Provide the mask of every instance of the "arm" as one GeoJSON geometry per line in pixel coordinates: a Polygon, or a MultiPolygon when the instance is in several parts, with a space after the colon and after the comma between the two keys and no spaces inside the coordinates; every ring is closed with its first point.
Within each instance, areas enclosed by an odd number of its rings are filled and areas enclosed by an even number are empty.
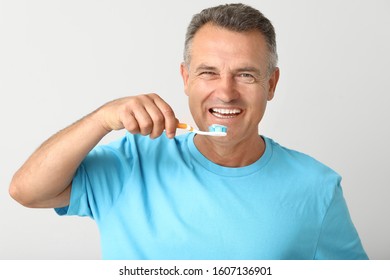
{"type": "Polygon", "coordinates": [[[356,229],[351,219],[340,185],[338,185],[335,190],[334,196],[331,204],[328,209],[323,221],[321,233],[319,238],[314,259],[334,259],[338,260],[353,259],[369,259],[364,249],[356,229]]]}
{"type": "Polygon", "coordinates": [[[10,195],[18,202],[28,207],[43,208],[63,207],[69,204],[72,179],[76,170],[84,158],[104,136],[113,130],[127,129],[130,133],[148,135],[152,138],[160,136],[165,128],[168,138],[174,138],[177,120],[170,106],[156,94],[150,94],[123,98],[109,102],[77,122],[57,133],[42,144],[28,159],[14,175],[9,188],[10,195]]]}

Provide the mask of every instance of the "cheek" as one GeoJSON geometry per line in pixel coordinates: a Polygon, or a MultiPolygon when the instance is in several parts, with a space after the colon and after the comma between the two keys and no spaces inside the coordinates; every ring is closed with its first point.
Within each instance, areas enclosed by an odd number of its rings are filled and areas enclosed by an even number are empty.
{"type": "Polygon", "coordinates": [[[207,81],[202,79],[197,78],[199,79],[194,79],[189,82],[188,86],[188,90],[189,94],[194,93],[197,95],[204,95],[208,93],[209,92],[213,91],[213,84],[211,81],[207,81]]]}
{"type": "Polygon", "coordinates": [[[187,89],[187,94],[189,98],[190,105],[195,103],[199,106],[201,102],[205,100],[210,92],[211,92],[210,86],[206,83],[202,81],[196,80],[197,81],[190,82],[187,89]]]}
{"type": "Polygon", "coordinates": [[[190,111],[192,115],[192,116],[196,118],[196,116],[201,114],[201,102],[202,104],[201,97],[201,92],[198,92],[193,89],[190,89],[188,93],[188,102],[190,111]]]}
{"type": "Polygon", "coordinates": [[[250,97],[248,93],[245,103],[249,106],[248,108],[251,112],[251,116],[252,116],[254,120],[259,121],[261,120],[264,114],[266,108],[267,102],[267,97],[264,93],[263,91],[261,92],[252,93],[250,97]]]}

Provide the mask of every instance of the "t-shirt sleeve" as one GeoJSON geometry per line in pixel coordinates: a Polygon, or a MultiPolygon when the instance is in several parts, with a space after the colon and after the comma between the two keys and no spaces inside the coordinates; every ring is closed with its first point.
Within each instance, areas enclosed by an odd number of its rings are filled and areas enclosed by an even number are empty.
{"type": "Polygon", "coordinates": [[[125,137],[122,140],[114,142],[108,145],[104,145],[96,147],[89,153],[78,168],[72,181],[70,200],[70,204],[62,208],[56,208],[55,211],[60,215],[68,215],[87,216],[96,220],[103,216],[109,210],[119,197],[129,175],[124,175],[131,173],[133,158],[128,148],[129,144],[125,137]]]}
{"type": "Polygon", "coordinates": [[[366,252],[364,250],[356,229],[352,222],[340,185],[338,185],[335,190],[333,199],[328,209],[323,221],[320,235],[315,256],[315,259],[341,260],[354,259],[368,259],[366,252]]]}
{"type": "Polygon", "coordinates": [[[71,190],[70,203],[68,206],[60,208],[54,208],[58,215],[70,215],[87,216],[93,218],[91,210],[91,206],[89,205],[88,194],[88,189],[91,189],[91,185],[88,176],[83,163],[78,168],[73,179],[72,184],[71,190]]]}

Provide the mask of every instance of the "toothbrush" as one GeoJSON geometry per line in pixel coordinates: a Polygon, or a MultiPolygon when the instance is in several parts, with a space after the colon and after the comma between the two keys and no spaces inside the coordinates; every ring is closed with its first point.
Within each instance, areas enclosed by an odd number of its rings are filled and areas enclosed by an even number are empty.
{"type": "Polygon", "coordinates": [[[227,134],[227,127],[222,125],[214,124],[210,126],[209,127],[209,131],[200,131],[195,129],[189,125],[184,123],[179,123],[177,126],[177,128],[181,129],[185,129],[189,131],[200,135],[217,136],[226,136],[227,134]]]}

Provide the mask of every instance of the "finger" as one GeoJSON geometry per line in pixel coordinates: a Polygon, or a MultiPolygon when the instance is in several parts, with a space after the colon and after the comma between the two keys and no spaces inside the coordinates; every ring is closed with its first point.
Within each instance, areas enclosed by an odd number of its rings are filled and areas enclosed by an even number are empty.
{"type": "MultiPolygon", "coordinates": [[[[146,95],[143,95],[139,97],[142,103],[144,110],[144,112],[139,111],[142,113],[146,112],[147,115],[143,115],[144,119],[143,120],[145,123],[145,129],[144,127],[145,132],[149,134],[151,138],[155,138],[159,137],[162,133],[165,127],[164,124],[164,117],[162,113],[158,107],[156,105],[154,101],[155,96],[158,96],[155,94],[150,94],[146,95]]],[[[141,126],[141,130],[142,132],[142,128],[141,126]]]]}
{"type": "MultiPolygon", "coordinates": [[[[143,101],[142,102],[147,112],[152,120],[152,130],[150,134],[150,138],[156,138],[160,136],[163,132],[165,128],[165,122],[166,122],[164,114],[165,110],[171,110],[170,106],[160,97],[156,94],[152,93],[153,94],[148,94],[141,97],[143,101]]],[[[170,137],[174,137],[172,136],[170,135],[170,137]]]]}
{"type": "Polygon", "coordinates": [[[126,104],[126,108],[124,111],[122,118],[122,122],[128,131],[134,134],[139,133],[143,135],[148,135],[152,132],[153,123],[151,118],[149,114],[145,108],[145,104],[152,102],[144,96],[139,96],[130,99],[126,104]]]}
{"type": "Polygon", "coordinates": [[[122,123],[125,129],[131,133],[132,134],[136,134],[140,133],[140,128],[137,121],[136,121],[135,117],[131,114],[127,113],[122,119],[122,123]]]}
{"type": "Polygon", "coordinates": [[[165,127],[165,122],[164,117],[162,113],[158,107],[153,103],[153,106],[148,107],[147,105],[146,108],[146,109],[149,114],[149,115],[152,120],[152,130],[150,134],[151,139],[152,138],[156,138],[160,136],[163,132],[165,127]]]}
{"type": "Polygon", "coordinates": [[[139,126],[140,134],[144,135],[144,136],[148,135],[152,132],[153,126],[153,121],[150,115],[144,106],[142,109],[137,109],[139,110],[134,111],[134,117],[139,126]]]}
{"type": "Polygon", "coordinates": [[[153,122],[153,126],[152,131],[150,135],[151,138],[156,138],[160,136],[163,132],[165,128],[165,118],[162,111],[165,108],[163,107],[165,103],[166,104],[157,94],[150,94],[146,96],[149,98],[150,102],[145,102],[145,107],[151,118],[153,122]]]}
{"type": "Polygon", "coordinates": [[[177,118],[176,118],[173,110],[170,105],[166,103],[163,99],[156,95],[154,98],[154,102],[159,109],[163,116],[164,121],[164,125],[166,132],[166,134],[168,138],[172,138],[174,137],[176,133],[176,129],[178,122],[177,118]]]}

